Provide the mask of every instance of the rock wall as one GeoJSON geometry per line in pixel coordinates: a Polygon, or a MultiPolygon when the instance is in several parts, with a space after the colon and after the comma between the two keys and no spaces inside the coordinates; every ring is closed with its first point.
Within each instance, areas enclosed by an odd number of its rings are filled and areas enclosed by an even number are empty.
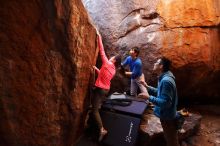
{"type": "Polygon", "coordinates": [[[95,62],[95,54],[96,50],[95,37],[95,31],[88,21],[87,14],[80,0],[67,0],[63,1],[57,0],[30,0],[26,1],[20,0],[1,1],[0,14],[0,109],[0,146],[69,146],[73,144],[82,132],[84,113],[90,75],[90,68],[95,62]]]}
{"type": "MultiPolygon", "coordinates": [[[[220,77],[220,4],[220,0],[202,0],[198,1],[184,0],[132,0],[128,1],[120,0],[115,1],[97,0],[82,0],[89,13],[100,30],[104,38],[105,47],[109,55],[118,52],[125,55],[129,49],[134,46],[137,46],[141,48],[140,58],[143,60],[145,77],[149,84],[156,85],[157,78],[152,72],[153,64],[158,57],[162,55],[167,57],[173,61],[173,71],[177,79],[177,84],[180,98],[185,98],[199,100],[210,98],[219,100],[220,94],[220,83],[219,85],[220,77]]],[[[121,90],[119,84],[123,86],[122,82],[115,81],[113,84],[113,90],[121,90]]]]}
{"type": "MultiPolygon", "coordinates": [[[[67,0],[63,1],[57,0],[31,0],[27,1],[19,0],[1,1],[0,14],[0,127],[0,145],[5,146],[48,146],[52,145],[63,146],[68,146],[73,145],[82,132],[85,116],[86,104],[88,100],[90,73],[90,67],[95,64],[97,51],[95,41],[95,31],[88,21],[88,17],[80,0],[67,0]]],[[[220,65],[220,30],[219,26],[220,20],[220,2],[217,0],[202,0],[198,1],[182,0],[132,0],[128,1],[116,0],[108,1],[110,0],[83,0],[83,2],[104,38],[105,48],[109,56],[117,52],[126,54],[130,47],[137,46],[141,48],[141,52],[140,56],[143,60],[146,79],[150,84],[155,84],[156,78],[152,71],[152,67],[154,62],[158,56],[164,55],[173,60],[173,70],[177,78],[177,83],[180,97],[197,98],[219,98],[220,65]]],[[[113,81],[113,90],[119,90],[124,86],[121,77],[113,81]]]]}

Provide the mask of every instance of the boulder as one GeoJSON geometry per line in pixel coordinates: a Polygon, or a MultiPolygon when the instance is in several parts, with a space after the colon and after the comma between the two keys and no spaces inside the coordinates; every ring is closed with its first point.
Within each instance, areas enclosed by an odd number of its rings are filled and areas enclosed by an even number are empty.
{"type": "Polygon", "coordinates": [[[95,51],[96,53],[96,35],[94,29],[89,22],[87,14],[80,0],[71,1],[69,0],[62,1],[56,0],[52,1],[36,0],[23,1],[11,0],[9,1],[5,0],[1,1],[0,14],[0,109],[0,145],[9,146],[47,146],[51,145],[64,146],[71,146],[81,134],[84,125],[82,121],[85,117],[85,104],[88,100],[87,96],[89,83],[91,66],[95,64],[96,60],[95,51]]]}
{"type": "MultiPolygon", "coordinates": [[[[153,114],[146,113],[143,117],[143,119],[140,126],[140,132],[139,136],[138,145],[143,146],[154,146],[159,145],[163,146],[165,142],[163,135],[163,131],[159,118],[158,118],[153,114]]],[[[179,140],[181,141],[192,136],[196,133],[200,126],[201,122],[202,116],[198,114],[190,113],[189,116],[185,117],[185,120],[182,129],[179,130],[178,133],[179,140]]]]}
{"type": "MultiPolygon", "coordinates": [[[[199,1],[183,0],[132,0],[124,2],[123,0],[114,1],[98,0],[83,0],[83,3],[104,38],[104,46],[109,56],[115,53],[120,53],[126,57],[128,50],[132,47],[136,46],[141,48],[140,58],[143,60],[143,70],[148,84],[152,85],[156,85],[157,81],[157,77],[152,73],[153,65],[157,58],[163,55],[173,61],[173,67],[172,69],[177,80],[177,86],[180,98],[185,98],[199,100],[206,100],[206,98],[211,98],[216,102],[220,96],[219,88],[220,88],[220,61],[219,57],[220,51],[220,4],[219,0],[203,0],[199,1]],[[209,89],[207,92],[207,86],[209,89]]],[[[116,91],[128,86],[127,81],[121,81],[125,78],[116,77],[120,80],[115,80],[113,83],[112,89],[116,91]],[[116,86],[120,83],[121,87],[116,86]]]]}

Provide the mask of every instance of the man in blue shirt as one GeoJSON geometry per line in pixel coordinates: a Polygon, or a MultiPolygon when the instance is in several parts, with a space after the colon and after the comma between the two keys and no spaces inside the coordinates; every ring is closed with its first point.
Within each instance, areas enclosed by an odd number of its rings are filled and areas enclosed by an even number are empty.
{"type": "Polygon", "coordinates": [[[178,99],[176,86],[175,82],[175,78],[171,71],[169,70],[171,63],[171,61],[164,57],[163,57],[159,59],[158,59],[156,63],[154,65],[153,71],[158,74],[158,87],[156,88],[149,86],[144,82],[145,86],[147,87],[150,94],[150,97],[149,95],[141,94],[139,96],[147,99],[155,105],[154,112],[155,115],[160,118],[161,124],[163,128],[164,134],[167,144],[167,146],[179,146],[176,124],[176,119],[175,121],[177,111],[177,107],[178,99]]]}
{"type": "Polygon", "coordinates": [[[146,88],[141,82],[142,79],[144,79],[144,74],[142,72],[142,63],[140,58],[138,57],[139,53],[139,48],[135,47],[134,47],[130,49],[130,56],[129,56],[123,61],[122,66],[124,67],[128,65],[129,65],[130,69],[130,71],[129,72],[125,72],[125,76],[126,75],[131,77],[131,79],[130,94],[133,96],[137,96],[137,89],[139,88],[142,94],[143,93],[144,93],[148,95],[148,92],[146,88]]]}

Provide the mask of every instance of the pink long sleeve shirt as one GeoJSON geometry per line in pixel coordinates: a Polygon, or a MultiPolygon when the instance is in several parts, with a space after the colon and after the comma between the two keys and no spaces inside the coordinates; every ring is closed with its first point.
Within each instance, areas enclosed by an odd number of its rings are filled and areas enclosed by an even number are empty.
{"type": "Polygon", "coordinates": [[[99,50],[102,61],[102,65],[100,70],[98,69],[96,69],[96,71],[98,74],[97,81],[96,79],[95,86],[103,89],[110,89],[111,80],[114,76],[116,72],[115,66],[111,61],[110,62],[106,56],[102,42],[102,40],[100,36],[98,34],[98,42],[99,50]]]}

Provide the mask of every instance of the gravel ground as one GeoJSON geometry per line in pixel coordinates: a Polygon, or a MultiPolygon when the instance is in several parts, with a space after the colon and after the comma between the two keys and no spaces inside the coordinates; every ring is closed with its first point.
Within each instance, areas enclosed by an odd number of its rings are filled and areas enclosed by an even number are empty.
{"type": "Polygon", "coordinates": [[[198,105],[189,108],[189,111],[196,113],[196,112],[201,114],[203,117],[202,116],[201,126],[198,132],[194,136],[187,139],[180,144],[183,146],[220,146],[220,106],[216,105],[198,105]]]}

